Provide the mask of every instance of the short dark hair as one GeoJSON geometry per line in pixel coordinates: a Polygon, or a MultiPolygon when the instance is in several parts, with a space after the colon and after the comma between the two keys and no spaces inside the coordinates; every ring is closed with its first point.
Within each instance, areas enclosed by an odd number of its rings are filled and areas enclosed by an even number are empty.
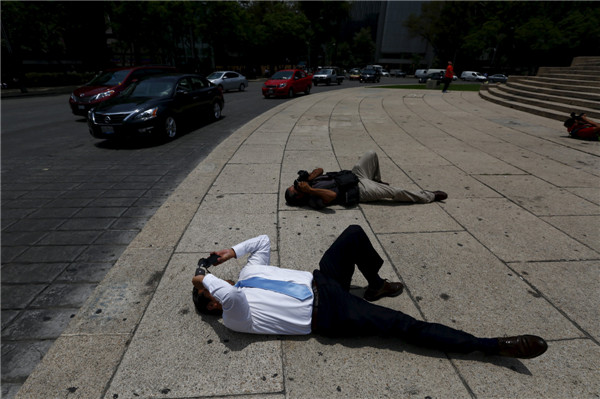
{"type": "Polygon", "coordinates": [[[574,118],[569,118],[564,122],[564,126],[568,128],[569,128],[575,124],[576,123],[576,119],[574,118]]]}
{"type": "Polygon", "coordinates": [[[218,309],[209,310],[207,307],[211,300],[202,295],[200,295],[195,287],[193,289],[193,301],[196,309],[199,313],[208,315],[221,316],[222,314],[222,310],[218,309]]]}
{"type": "Polygon", "coordinates": [[[285,192],[285,198],[288,205],[293,206],[301,206],[307,203],[308,199],[306,196],[299,198],[296,193],[294,193],[291,189],[291,187],[288,187],[285,192]]]}

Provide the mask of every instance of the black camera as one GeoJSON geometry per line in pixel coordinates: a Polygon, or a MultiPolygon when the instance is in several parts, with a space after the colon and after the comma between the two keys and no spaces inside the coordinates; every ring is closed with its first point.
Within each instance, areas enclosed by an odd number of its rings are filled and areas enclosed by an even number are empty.
{"type": "Polygon", "coordinates": [[[576,120],[581,120],[582,115],[583,115],[585,114],[581,113],[578,115],[576,115],[573,111],[570,115],[570,117],[576,120]]]}
{"type": "Polygon", "coordinates": [[[298,176],[296,180],[294,182],[294,188],[297,189],[298,189],[298,184],[299,182],[308,181],[309,173],[305,170],[301,170],[299,171],[298,172],[298,176]]]}
{"type": "Polygon", "coordinates": [[[198,262],[198,267],[196,270],[195,275],[206,275],[206,272],[208,272],[208,268],[216,263],[219,257],[219,256],[215,254],[211,254],[208,258],[201,258],[198,262]]]}

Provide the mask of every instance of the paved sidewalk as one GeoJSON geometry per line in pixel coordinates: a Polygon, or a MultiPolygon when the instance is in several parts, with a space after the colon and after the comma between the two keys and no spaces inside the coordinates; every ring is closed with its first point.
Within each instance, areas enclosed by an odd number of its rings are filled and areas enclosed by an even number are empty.
{"type": "MultiPolygon", "coordinates": [[[[571,140],[558,122],[487,103],[474,93],[359,88],[302,96],[266,112],[231,135],[192,172],[141,231],[22,387],[17,398],[355,398],[584,398],[600,396],[600,239],[600,143],[571,140]],[[316,336],[276,337],[246,335],[228,331],[220,321],[196,315],[191,298],[191,280],[198,258],[262,233],[271,236],[274,265],[312,271],[326,248],[348,224],[361,224],[385,260],[381,276],[405,283],[405,294],[377,302],[423,319],[443,323],[482,336],[538,334],[550,341],[547,353],[533,360],[451,354],[421,349],[396,341],[375,338],[332,340],[316,336]],[[446,202],[421,205],[400,205],[381,202],[348,209],[337,206],[322,212],[286,207],[282,193],[300,170],[320,166],[327,170],[349,169],[367,148],[378,152],[384,181],[410,189],[440,189],[450,193],[446,202]]],[[[244,262],[239,259],[214,268],[219,277],[235,279],[244,262]]],[[[362,288],[366,283],[358,277],[352,284],[362,288]]]]}

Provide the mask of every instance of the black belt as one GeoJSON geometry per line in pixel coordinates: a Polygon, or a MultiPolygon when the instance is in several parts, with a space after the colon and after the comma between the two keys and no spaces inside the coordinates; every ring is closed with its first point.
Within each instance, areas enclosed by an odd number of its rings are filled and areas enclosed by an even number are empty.
{"type": "Polygon", "coordinates": [[[312,283],[313,301],[313,307],[311,323],[311,328],[312,332],[316,332],[317,330],[317,318],[319,302],[319,296],[316,284],[314,280],[314,278],[312,283]]]}

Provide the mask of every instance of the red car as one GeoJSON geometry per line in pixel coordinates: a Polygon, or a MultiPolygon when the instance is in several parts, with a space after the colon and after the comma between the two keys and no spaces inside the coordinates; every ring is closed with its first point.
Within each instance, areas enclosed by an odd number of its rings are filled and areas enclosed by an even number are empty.
{"type": "Polygon", "coordinates": [[[176,72],[175,68],[167,66],[141,66],[135,67],[110,69],[103,71],[83,87],[77,88],[70,96],[69,103],[73,114],[77,115],[86,116],[88,111],[100,103],[116,96],[133,82],[134,82],[145,76],[171,72],[176,72]]]}
{"type": "Polygon", "coordinates": [[[297,69],[289,69],[287,70],[281,70],[277,72],[268,80],[262,85],[262,93],[265,98],[269,98],[271,96],[282,96],[293,97],[296,93],[303,92],[308,95],[312,87],[312,77],[306,74],[303,70],[297,69]]]}

